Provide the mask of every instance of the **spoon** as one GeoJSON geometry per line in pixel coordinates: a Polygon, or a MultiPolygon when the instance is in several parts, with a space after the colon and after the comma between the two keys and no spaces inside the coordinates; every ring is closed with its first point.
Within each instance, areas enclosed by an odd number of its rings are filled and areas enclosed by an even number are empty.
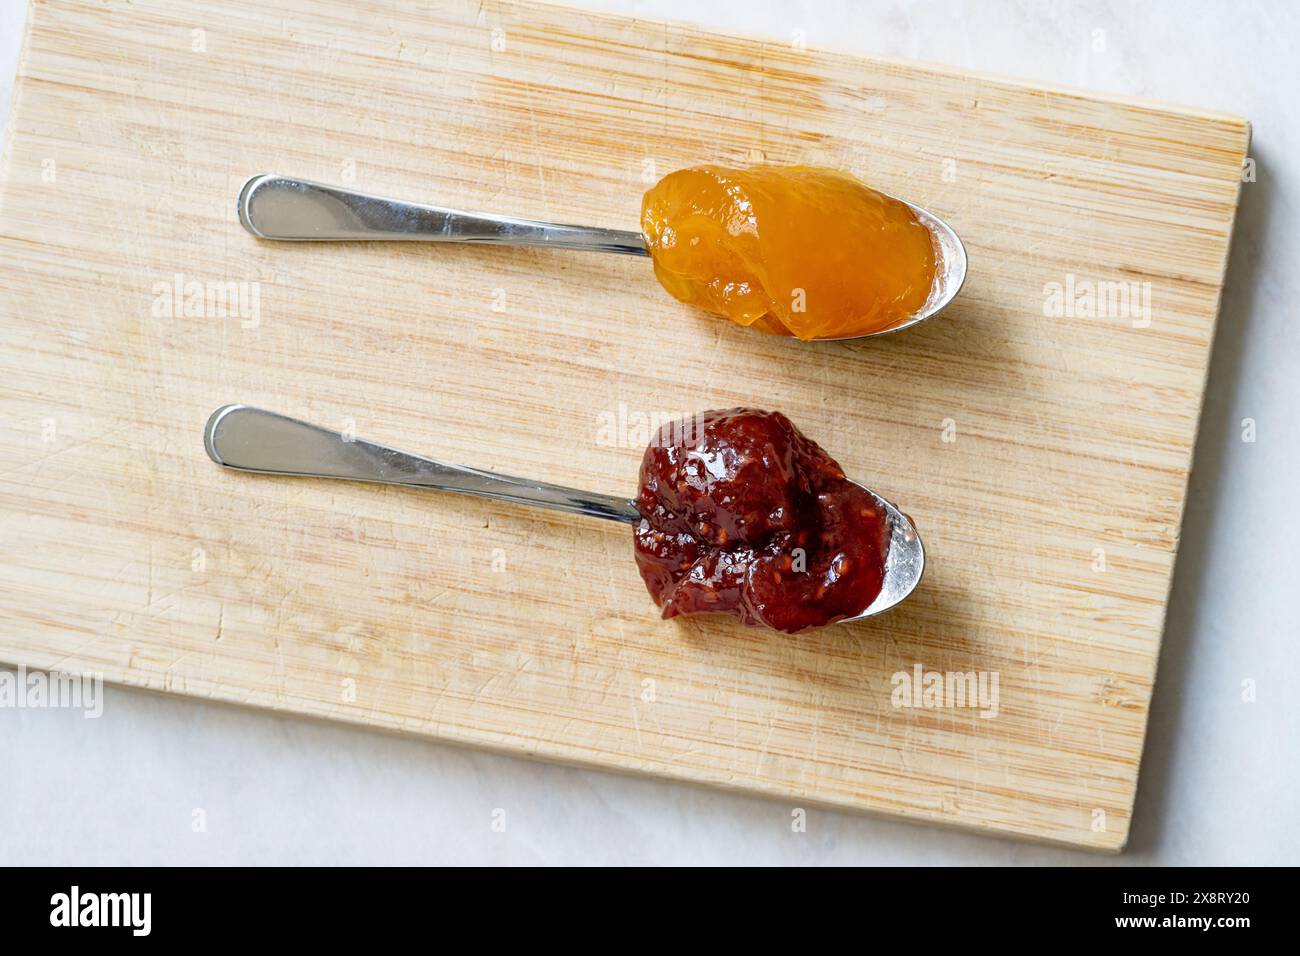
{"type": "MultiPolygon", "coordinates": [[[[379,197],[304,180],[270,174],[259,174],[249,179],[240,190],[237,213],[244,228],[257,238],[293,241],[331,241],[368,240],[458,242],[532,246],[649,256],[640,232],[570,225],[458,210],[379,197]]],[[[930,232],[936,247],[936,270],[930,294],[923,308],[906,321],[887,329],[842,339],[874,337],[911,327],[939,313],[958,295],[967,275],[967,254],[959,237],[947,223],[917,205],[902,200],[930,232]]]]}
{"type": "MultiPolygon", "coordinates": [[[[556,485],[511,477],[422,457],[329,430],[316,425],[246,405],[229,403],[213,411],[204,429],[204,444],[209,457],[218,464],[237,471],[296,476],[345,479],[442,490],[621,522],[634,525],[643,519],[632,499],[592,493],[556,485]]],[[[891,503],[866,489],[874,496],[889,520],[890,540],[881,592],[864,611],[850,620],[855,621],[881,613],[903,601],[918,585],[924,569],[924,548],[911,520],[891,503]]]]}

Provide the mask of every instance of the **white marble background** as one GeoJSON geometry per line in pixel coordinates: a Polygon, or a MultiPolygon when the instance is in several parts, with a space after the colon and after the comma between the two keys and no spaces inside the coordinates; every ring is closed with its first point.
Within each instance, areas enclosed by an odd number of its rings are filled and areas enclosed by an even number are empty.
{"type": "MultiPolygon", "coordinates": [[[[1297,418],[1300,395],[1298,116],[1300,6],[1285,0],[1238,5],[1225,2],[885,2],[734,0],[577,0],[593,7],[784,38],[799,28],[809,44],[917,59],[1233,112],[1253,120],[1258,182],[1245,186],[1210,380],[1129,850],[1111,858],[814,810],[804,834],[792,834],[787,805],[671,784],[562,768],[212,704],[110,688],[100,721],[61,710],[0,710],[0,864],[467,863],[835,864],[880,863],[1300,863],[1297,754],[1300,743],[1300,556],[1297,552],[1297,418]],[[1257,422],[1257,442],[1243,443],[1239,423],[1248,416],[1257,422]],[[506,833],[492,832],[491,813],[508,809],[506,833]],[[195,807],[206,811],[206,833],[190,828],[195,807]],[[1257,701],[1243,702],[1242,682],[1256,681],[1257,701]],[[1095,30],[1105,31],[1105,51],[1092,48],[1095,30]]],[[[7,110],[25,13],[24,0],[0,0],[0,109],[7,110]]]]}

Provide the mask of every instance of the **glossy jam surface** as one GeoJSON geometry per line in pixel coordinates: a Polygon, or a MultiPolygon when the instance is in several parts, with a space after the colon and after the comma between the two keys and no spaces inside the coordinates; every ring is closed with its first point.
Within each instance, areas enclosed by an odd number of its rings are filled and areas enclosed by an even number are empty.
{"type": "Polygon", "coordinates": [[[733,614],[746,624],[766,626],[791,633],[861,614],[880,592],[888,540],[888,520],[874,496],[846,479],[839,465],[780,413],[737,408],[710,412],[662,428],[643,456],[637,505],[643,517],[635,533],[636,559],[641,575],[664,617],[714,612],[733,614]]]}
{"type": "Polygon", "coordinates": [[[641,226],[660,283],[677,299],[762,331],[805,339],[840,338],[884,330],[904,323],[925,306],[935,280],[936,258],[932,235],[907,205],[871,189],[850,175],[820,168],[761,166],[744,169],[704,166],[672,172],[650,189],[643,198],[641,226]]]}

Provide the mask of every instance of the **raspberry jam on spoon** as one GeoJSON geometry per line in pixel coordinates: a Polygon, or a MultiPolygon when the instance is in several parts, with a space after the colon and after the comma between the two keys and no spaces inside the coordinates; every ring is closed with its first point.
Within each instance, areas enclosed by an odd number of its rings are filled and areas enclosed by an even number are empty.
{"type": "Polygon", "coordinates": [[[644,454],[638,498],[633,500],[498,474],[415,455],[250,406],[234,404],[214,410],[204,431],[205,449],[215,463],[236,471],[354,480],[443,490],[632,524],[636,560],[645,583],[666,617],[711,612],[730,613],[747,624],[768,626],[788,633],[878,614],[903,601],[916,587],[924,568],[924,549],[911,521],[891,503],[845,477],[839,466],[783,415],[743,408],[707,412],[664,428],[644,454]]]}
{"type": "Polygon", "coordinates": [[[637,505],[643,517],[635,532],[636,561],[648,589],[665,617],[721,611],[744,622],[791,633],[860,615],[881,593],[890,541],[890,524],[883,504],[870,492],[847,479],[838,464],[780,413],[735,407],[664,426],[643,456],[637,505]]]}

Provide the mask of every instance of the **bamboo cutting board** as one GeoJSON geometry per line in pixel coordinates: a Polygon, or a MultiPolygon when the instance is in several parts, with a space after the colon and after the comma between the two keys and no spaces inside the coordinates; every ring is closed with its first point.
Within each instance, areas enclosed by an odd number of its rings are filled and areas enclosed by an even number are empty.
{"type": "Polygon", "coordinates": [[[544,5],[509,3],[58,1],[32,7],[6,142],[0,220],[0,659],[34,668],[98,672],[119,683],[341,720],[497,750],[768,794],[796,806],[827,805],[1108,850],[1125,844],[1194,440],[1249,128],[1243,120],[544,5]],[[783,410],[857,477],[906,508],[924,534],[931,564],[920,592],[886,617],[790,639],[719,620],[660,622],[636,572],[626,528],[448,495],[222,472],[205,458],[200,429],[215,406],[245,401],[437,457],[609,493],[633,493],[647,417],[744,404],[783,410]],[[396,196],[547,219],[633,229],[646,182],[683,164],[757,161],[835,165],[943,215],[967,241],[973,270],[959,302],[939,320],[884,340],[808,345],[762,337],[692,311],[659,291],[646,260],[534,250],[396,245],[258,243],[238,227],[234,197],[246,176],[270,170],[396,196]],[[996,714],[941,697],[900,697],[915,667],[997,680],[996,714]]]}

